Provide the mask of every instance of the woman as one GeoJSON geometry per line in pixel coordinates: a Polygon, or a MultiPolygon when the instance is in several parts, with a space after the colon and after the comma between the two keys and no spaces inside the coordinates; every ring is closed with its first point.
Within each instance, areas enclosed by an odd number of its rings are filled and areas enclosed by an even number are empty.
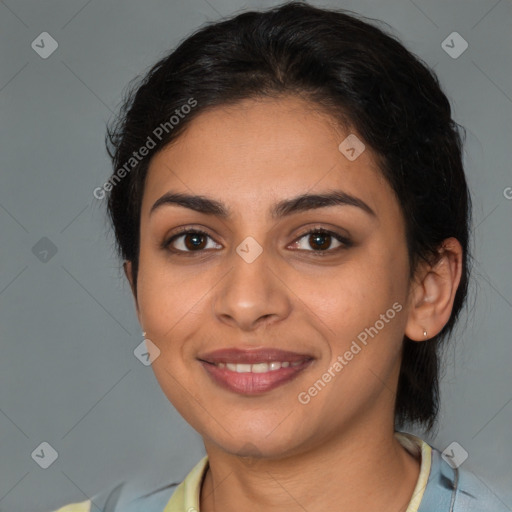
{"type": "MultiPolygon", "coordinates": [[[[127,98],[117,123],[108,130],[108,144],[115,171],[104,187],[116,238],[155,376],[170,402],[202,437],[207,454],[181,483],[155,489],[122,509],[149,512],[263,510],[326,510],[423,512],[507,510],[499,498],[470,473],[459,467],[463,458],[457,445],[443,455],[420,438],[398,431],[403,424],[434,428],[438,409],[438,347],[447,339],[464,304],[468,285],[470,200],[461,157],[462,141],[448,102],[434,74],[395,39],[355,16],[292,2],[265,12],[248,12],[199,30],[153,67],[127,98]]],[[[120,488],[110,491],[103,510],[115,510],[120,488]]],[[[91,501],[66,506],[60,511],[90,511],[91,501]]]]}

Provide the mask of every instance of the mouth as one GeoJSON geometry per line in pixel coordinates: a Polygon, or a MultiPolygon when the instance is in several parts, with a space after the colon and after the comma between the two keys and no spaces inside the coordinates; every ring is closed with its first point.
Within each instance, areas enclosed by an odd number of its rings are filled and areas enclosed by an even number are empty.
{"type": "Polygon", "coordinates": [[[272,390],[294,379],[312,363],[314,359],[311,355],[272,349],[242,350],[237,349],[225,349],[198,356],[198,359],[213,382],[225,389],[237,393],[247,395],[255,395],[264,393],[272,390]]]}

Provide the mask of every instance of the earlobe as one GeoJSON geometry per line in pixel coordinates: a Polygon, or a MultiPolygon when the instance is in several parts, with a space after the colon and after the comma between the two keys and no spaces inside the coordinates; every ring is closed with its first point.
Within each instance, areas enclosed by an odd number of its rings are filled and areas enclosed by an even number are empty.
{"type": "Polygon", "coordinates": [[[405,335],[413,341],[423,341],[431,338],[439,333],[449,320],[452,310],[456,292],[460,282],[462,270],[462,247],[456,238],[449,238],[444,241],[440,249],[439,257],[434,265],[423,266],[417,273],[417,278],[413,284],[410,296],[409,313],[405,331],[405,335]]]}

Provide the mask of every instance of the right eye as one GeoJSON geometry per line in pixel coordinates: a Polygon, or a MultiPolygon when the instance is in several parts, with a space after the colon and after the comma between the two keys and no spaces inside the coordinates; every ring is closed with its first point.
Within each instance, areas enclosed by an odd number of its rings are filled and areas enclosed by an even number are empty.
{"type": "Polygon", "coordinates": [[[185,253],[202,252],[203,250],[208,248],[205,244],[205,240],[209,238],[212,240],[209,234],[204,231],[197,229],[193,230],[186,228],[173,235],[163,243],[162,247],[176,254],[185,253]],[[177,240],[180,243],[176,244],[177,240]],[[176,247],[177,245],[181,247],[176,247]]]}

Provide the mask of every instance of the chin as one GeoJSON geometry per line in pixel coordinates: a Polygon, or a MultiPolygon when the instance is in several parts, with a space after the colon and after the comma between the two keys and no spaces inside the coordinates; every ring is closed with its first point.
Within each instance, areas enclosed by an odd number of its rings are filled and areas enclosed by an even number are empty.
{"type": "Polygon", "coordinates": [[[263,431],[255,431],[249,427],[247,430],[236,430],[236,434],[231,435],[223,433],[222,438],[214,437],[209,437],[210,443],[214,444],[223,451],[235,456],[258,459],[263,458],[272,459],[274,458],[279,459],[294,454],[304,442],[304,440],[293,438],[294,432],[280,431],[279,434],[271,429],[263,431]]]}

